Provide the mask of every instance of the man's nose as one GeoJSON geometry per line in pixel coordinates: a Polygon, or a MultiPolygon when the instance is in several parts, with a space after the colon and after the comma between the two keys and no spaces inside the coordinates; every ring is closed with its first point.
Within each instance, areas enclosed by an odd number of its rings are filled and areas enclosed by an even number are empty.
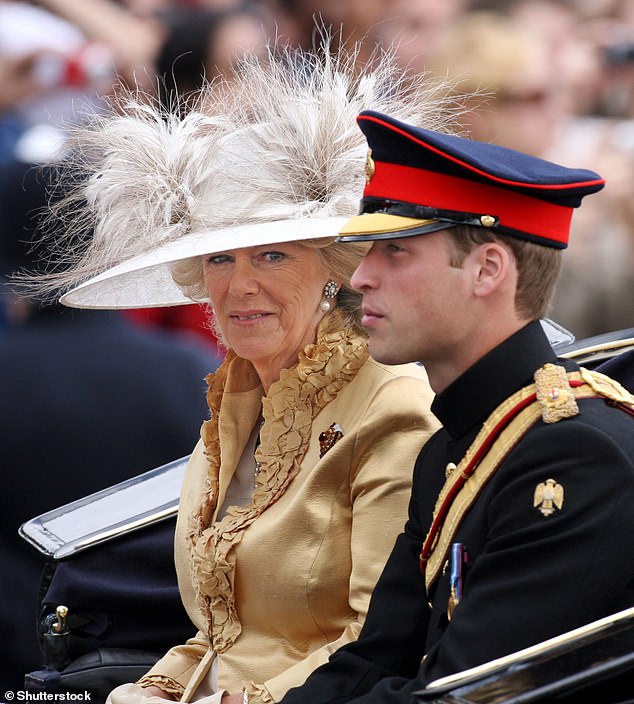
{"type": "Polygon", "coordinates": [[[353,289],[359,292],[362,292],[376,286],[376,278],[372,261],[372,253],[371,251],[366,254],[357,267],[352,276],[350,282],[353,289]]]}

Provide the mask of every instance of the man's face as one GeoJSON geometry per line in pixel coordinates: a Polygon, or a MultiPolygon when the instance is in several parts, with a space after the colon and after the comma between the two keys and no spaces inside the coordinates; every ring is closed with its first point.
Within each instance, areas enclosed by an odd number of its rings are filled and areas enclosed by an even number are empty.
{"type": "Polygon", "coordinates": [[[450,266],[450,250],[446,232],[440,232],[392,240],[376,241],[353,275],[351,281],[352,287],[363,294],[363,314],[362,323],[369,333],[371,354],[378,361],[389,364],[398,364],[413,361],[421,361],[430,369],[437,363],[443,364],[456,355],[456,345],[463,344],[469,328],[468,307],[469,294],[468,277],[464,269],[450,266]]]}

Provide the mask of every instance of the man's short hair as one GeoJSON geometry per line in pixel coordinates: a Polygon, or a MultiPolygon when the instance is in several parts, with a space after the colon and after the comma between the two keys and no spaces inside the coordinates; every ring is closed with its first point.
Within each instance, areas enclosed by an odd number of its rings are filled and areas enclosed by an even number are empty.
{"type": "Polygon", "coordinates": [[[460,225],[446,229],[451,248],[451,266],[460,268],[468,254],[478,246],[488,242],[497,242],[510,249],[515,258],[518,274],[518,279],[515,300],[516,312],[524,319],[536,320],[546,316],[549,308],[561,268],[562,258],[562,250],[515,238],[497,235],[485,228],[473,226],[460,225]]]}

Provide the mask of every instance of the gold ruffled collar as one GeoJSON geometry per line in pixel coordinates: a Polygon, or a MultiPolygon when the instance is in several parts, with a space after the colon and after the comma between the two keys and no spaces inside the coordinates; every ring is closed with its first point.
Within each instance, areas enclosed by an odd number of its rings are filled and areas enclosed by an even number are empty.
{"type": "Polygon", "coordinates": [[[310,441],[313,419],[337,394],[344,384],[352,380],[369,355],[366,340],[350,330],[346,329],[332,333],[318,333],[317,342],[306,347],[300,355],[296,366],[283,371],[262,401],[263,423],[257,457],[260,467],[257,486],[250,504],[242,507],[232,507],[220,522],[211,523],[218,500],[220,464],[218,420],[225,391],[238,367],[243,376],[245,361],[229,350],[224,362],[215,374],[209,376],[208,401],[212,416],[203,425],[201,435],[210,466],[203,499],[191,517],[189,539],[194,588],[199,607],[206,616],[209,637],[215,652],[221,653],[230,648],[242,630],[234,600],[235,547],[240,543],[243,533],[256,518],[283,495],[287,487],[299,471],[310,441]]]}

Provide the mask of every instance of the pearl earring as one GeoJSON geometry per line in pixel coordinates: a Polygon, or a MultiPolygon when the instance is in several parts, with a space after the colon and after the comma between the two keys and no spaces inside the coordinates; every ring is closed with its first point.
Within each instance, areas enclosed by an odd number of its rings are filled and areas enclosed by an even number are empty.
{"type": "Polygon", "coordinates": [[[332,280],[329,280],[325,285],[323,289],[323,294],[324,298],[321,302],[319,306],[322,311],[326,313],[332,309],[333,305],[330,301],[335,298],[340,288],[339,284],[332,280]]]}

